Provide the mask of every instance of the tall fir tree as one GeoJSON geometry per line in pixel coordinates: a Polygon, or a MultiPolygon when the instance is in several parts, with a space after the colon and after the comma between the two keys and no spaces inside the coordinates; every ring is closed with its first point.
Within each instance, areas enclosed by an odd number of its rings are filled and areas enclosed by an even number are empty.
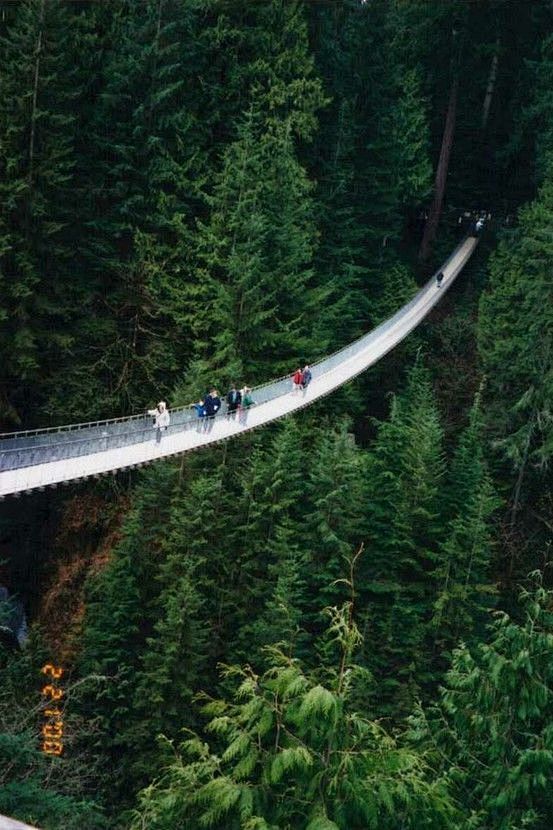
{"type": "Polygon", "coordinates": [[[0,45],[0,199],[2,203],[0,222],[0,359],[4,368],[0,396],[0,416],[16,423],[35,417],[54,381],[53,375],[69,364],[78,340],[83,307],[89,307],[92,291],[86,280],[74,267],[74,236],[78,221],[80,191],[76,187],[76,148],[85,81],[95,43],[86,9],[75,13],[68,4],[54,0],[27,0],[21,3],[0,45]]]}
{"type": "Polygon", "coordinates": [[[311,612],[312,626],[322,607],[340,605],[344,599],[344,585],[341,579],[348,559],[365,540],[367,530],[366,515],[368,486],[366,458],[356,445],[354,437],[345,422],[333,430],[330,423],[321,429],[309,468],[309,476],[306,487],[302,526],[298,530],[304,546],[309,554],[309,605],[311,612]]]}
{"type": "Polygon", "coordinates": [[[84,328],[74,373],[67,376],[59,392],[82,411],[135,410],[143,405],[144,396],[169,392],[176,372],[190,356],[184,284],[186,280],[191,227],[201,204],[201,180],[205,176],[203,146],[205,142],[204,129],[193,106],[192,75],[201,65],[196,27],[196,4],[182,0],[149,0],[138,4],[124,2],[114,7],[103,71],[102,84],[90,126],[90,150],[88,162],[87,195],[83,208],[86,216],[85,267],[96,279],[95,315],[84,328]],[[87,389],[82,390],[83,371],[91,378],[87,389]]]}
{"type": "Polygon", "coordinates": [[[444,530],[440,512],[440,490],[444,473],[441,424],[427,373],[419,360],[410,373],[405,394],[393,400],[389,421],[380,425],[375,445],[370,454],[368,470],[369,491],[367,516],[368,530],[367,551],[360,564],[359,595],[367,632],[365,647],[368,666],[377,678],[380,710],[396,714],[419,694],[421,687],[433,679],[425,639],[435,597],[435,583],[432,575],[436,565],[437,547],[444,530]]]}
{"type": "Polygon", "coordinates": [[[501,504],[495,493],[483,453],[483,416],[481,410],[480,395],[478,395],[471,411],[469,424],[461,436],[443,488],[444,512],[449,520],[439,549],[434,577],[438,591],[435,603],[433,625],[440,654],[444,655],[461,640],[472,641],[483,634],[483,627],[497,589],[491,581],[493,542],[492,514],[501,504]]]}
{"type": "MultiPolygon", "coordinates": [[[[306,555],[297,534],[302,515],[302,496],[305,474],[302,456],[304,438],[296,421],[292,419],[277,427],[268,447],[259,450],[251,459],[251,465],[243,467],[240,474],[240,493],[236,504],[237,522],[235,529],[229,528],[237,569],[236,590],[242,599],[234,618],[236,649],[231,649],[232,656],[243,660],[273,639],[268,634],[267,612],[269,607],[283,606],[279,611],[290,635],[293,622],[286,622],[286,617],[297,618],[300,588],[298,584],[304,575],[297,572],[306,555]],[[287,584],[292,593],[286,598],[281,594],[287,584]]],[[[284,631],[274,639],[281,640],[285,635],[284,631]]],[[[270,630],[275,633],[273,618],[270,630]]]]}
{"type": "Polygon", "coordinates": [[[222,172],[211,200],[212,211],[209,223],[202,227],[198,244],[198,254],[202,267],[198,275],[200,297],[196,298],[206,310],[196,318],[198,348],[209,355],[209,366],[231,381],[237,377],[259,378],[271,372],[284,373],[299,362],[324,353],[326,343],[315,343],[311,337],[312,323],[322,305],[324,292],[316,286],[311,264],[316,237],[309,182],[296,158],[290,127],[284,124],[275,126],[269,132],[259,123],[263,115],[253,108],[240,131],[239,138],[227,151],[222,172]]]}
{"type": "Polygon", "coordinates": [[[462,807],[465,817],[456,824],[463,830],[475,827],[492,827],[501,830],[518,827],[546,830],[550,823],[553,806],[549,782],[553,773],[553,737],[551,725],[553,698],[553,622],[551,612],[551,595],[543,587],[539,582],[522,595],[523,619],[517,623],[502,612],[497,612],[488,639],[471,649],[463,645],[456,651],[438,704],[415,716],[413,736],[431,749],[439,777],[449,783],[451,794],[462,807]]]}
{"type": "Polygon", "coordinates": [[[478,336],[480,357],[488,379],[486,399],[489,427],[496,446],[513,471],[512,516],[514,520],[520,506],[542,491],[553,446],[553,420],[550,403],[553,392],[553,298],[549,264],[552,252],[549,229],[553,210],[553,167],[535,200],[519,212],[519,226],[512,236],[505,239],[491,258],[489,290],[481,298],[478,336]]]}
{"type": "Polygon", "coordinates": [[[98,686],[82,696],[79,706],[80,714],[99,725],[95,743],[97,750],[102,753],[109,768],[115,758],[119,759],[117,774],[103,779],[102,786],[113,801],[129,796],[124,777],[134,760],[124,751],[128,749],[128,723],[132,714],[138,667],[148,639],[152,635],[159,587],[155,577],[163,558],[162,529],[167,518],[176,472],[172,465],[166,463],[148,470],[143,485],[138,491],[122,529],[122,536],[106,568],[90,580],[82,638],[82,648],[77,667],[81,675],[93,674],[99,677],[98,686]]]}
{"type": "Polygon", "coordinates": [[[130,793],[147,783],[149,771],[163,760],[164,756],[156,739],[161,732],[170,738],[177,738],[182,730],[196,725],[192,710],[193,695],[199,690],[199,680],[204,681],[212,656],[210,646],[215,618],[214,608],[209,608],[209,594],[217,589],[209,574],[210,537],[214,528],[214,515],[217,508],[217,482],[211,477],[204,476],[173,488],[169,516],[162,537],[163,558],[155,578],[161,587],[151,612],[152,630],[143,645],[135,669],[128,717],[119,734],[120,745],[126,744],[125,755],[130,761],[125,777],[125,787],[130,793]]]}

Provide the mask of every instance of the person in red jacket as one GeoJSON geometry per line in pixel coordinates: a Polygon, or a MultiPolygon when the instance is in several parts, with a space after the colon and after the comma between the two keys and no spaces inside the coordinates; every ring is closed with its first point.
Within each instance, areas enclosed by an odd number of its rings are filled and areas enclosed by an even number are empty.
{"type": "Polygon", "coordinates": [[[302,374],[301,368],[298,367],[295,372],[292,378],[293,390],[294,393],[298,391],[302,388],[303,376],[303,372],[302,374]]]}

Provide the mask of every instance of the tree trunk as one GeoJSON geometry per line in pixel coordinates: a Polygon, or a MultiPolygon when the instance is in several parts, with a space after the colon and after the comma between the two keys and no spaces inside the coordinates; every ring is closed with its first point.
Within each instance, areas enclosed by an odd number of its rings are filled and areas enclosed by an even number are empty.
{"type": "Polygon", "coordinates": [[[43,28],[44,24],[45,0],[42,0],[40,9],[39,28],[36,51],[34,74],[33,95],[32,100],[31,123],[29,143],[29,158],[28,177],[29,189],[32,185],[32,181],[34,169],[35,142],[36,134],[36,120],[38,93],[38,89],[40,73],[40,64],[42,48],[43,28]]]}
{"type": "Polygon", "coordinates": [[[516,522],[516,518],[520,503],[520,498],[523,480],[528,460],[530,448],[534,430],[533,425],[535,414],[535,412],[532,417],[532,424],[529,430],[524,449],[523,456],[517,478],[514,493],[510,522],[511,528],[514,528],[516,522]]]}
{"type": "Polygon", "coordinates": [[[419,259],[424,262],[429,256],[432,244],[435,238],[440,217],[445,190],[450,157],[454,136],[459,82],[457,73],[455,73],[451,86],[441,150],[435,180],[434,197],[426,224],[419,254],[419,259]]]}
{"type": "Polygon", "coordinates": [[[495,50],[492,58],[486,91],[483,103],[481,126],[483,130],[486,128],[489,115],[496,82],[498,65],[499,39],[496,39],[495,50]]]}

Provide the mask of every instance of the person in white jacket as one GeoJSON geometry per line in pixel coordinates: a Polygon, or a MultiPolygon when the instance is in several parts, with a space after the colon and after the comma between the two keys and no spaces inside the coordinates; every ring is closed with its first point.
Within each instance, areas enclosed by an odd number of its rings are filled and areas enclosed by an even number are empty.
{"type": "Polygon", "coordinates": [[[164,401],[160,401],[155,409],[147,411],[149,415],[154,417],[153,429],[156,429],[156,439],[159,443],[161,439],[161,433],[167,429],[170,423],[170,414],[164,401]]]}

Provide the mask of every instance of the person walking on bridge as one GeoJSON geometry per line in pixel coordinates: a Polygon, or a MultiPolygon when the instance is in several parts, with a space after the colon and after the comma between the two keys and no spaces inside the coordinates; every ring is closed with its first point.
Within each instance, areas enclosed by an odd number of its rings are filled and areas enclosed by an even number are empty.
{"type": "Polygon", "coordinates": [[[206,423],[206,415],[204,399],[200,398],[198,402],[190,404],[189,407],[195,410],[196,415],[198,419],[198,424],[197,431],[202,432],[205,427],[206,423]]]}
{"type": "Polygon", "coordinates": [[[230,390],[227,395],[226,399],[227,405],[227,413],[229,420],[234,417],[241,403],[242,397],[241,392],[236,389],[236,385],[232,384],[230,390]]]}
{"type": "Polygon", "coordinates": [[[158,444],[161,440],[161,436],[162,432],[166,431],[170,423],[170,414],[164,401],[158,403],[156,408],[152,410],[148,410],[148,415],[153,416],[154,418],[153,427],[156,431],[156,441],[158,444]]]}
{"type": "Polygon", "coordinates": [[[298,392],[302,387],[302,382],[303,378],[301,369],[299,366],[292,377],[293,393],[298,392]]]}
{"type": "Polygon", "coordinates": [[[305,392],[312,379],[312,373],[310,369],[309,365],[305,365],[304,369],[302,370],[301,389],[305,392]]]}
{"type": "Polygon", "coordinates": [[[251,406],[255,405],[255,401],[253,399],[251,395],[251,388],[245,386],[240,390],[241,394],[241,398],[240,411],[239,418],[240,424],[245,425],[247,421],[247,417],[248,411],[251,406]]]}
{"type": "Polygon", "coordinates": [[[206,397],[204,402],[205,412],[207,420],[207,431],[211,431],[213,424],[213,420],[217,414],[221,406],[221,400],[216,389],[212,388],[206,397]]]}

